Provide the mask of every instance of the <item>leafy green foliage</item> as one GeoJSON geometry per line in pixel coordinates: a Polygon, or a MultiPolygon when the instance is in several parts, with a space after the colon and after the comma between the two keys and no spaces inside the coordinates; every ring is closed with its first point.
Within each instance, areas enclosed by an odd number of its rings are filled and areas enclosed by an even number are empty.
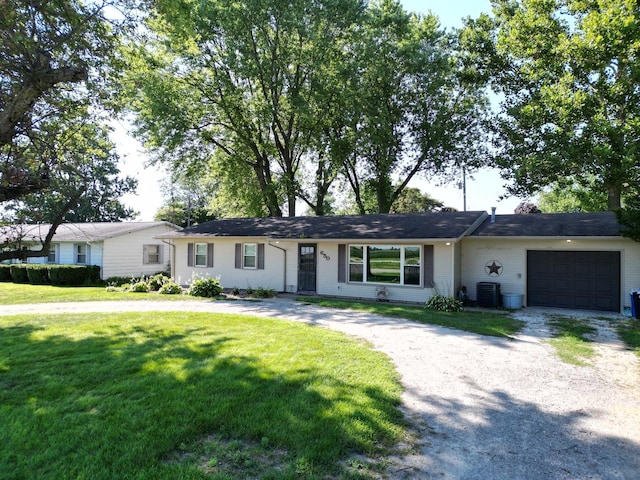
{"type": "Polygon", "coordinates": [[[164,274],[160,273],[150,277],[147,282],[151,291],[156,291],[160,290],[163,285],[171,281],[171,278],[164,274]]]}
{"type": "Polygon", "coordinates": [[[75,286],[96,284],[99,280],[100,267],[96,266],[64,265],[49,265],[48,268],[49,277],[52,285],[61,286],[75,286]]]}
{"type": "Polygon", "coordinates": [[[494,1],[494,18],[485,16],[469,22],[464,38],[474,65],[502,98],[501,111],[493,123],[497,134],[496,161],[511,184],[510,192],[526,197],[561,179],[566,178],[607,198],[607,210],[619,209],[624,191],[630,196],[637,195],[640,187],[637,140],[640,136],[640,71],[637,67],[640,39],[640,13],[635,0],[603,0],[596,2],[577,0],[525,0],[512,2],[494,1]]]}
{"type": "Polygon", "coordinates": [[[5,220],[13,224],[43,214],[38,220],[53,224],[49,234],[44,238],[42,250],[24,250],[20,248],[20,238],[13,239],[0,254],[0,260],[16,258],[21,259],[46,255],[53,232],[72,208],[76,211],[68,218],[77,218],[82,207],[107,209],[120,187],[130,190],[134,186],[130,179],[118,179],[112,174],[116,164],[116,158],[105,154],[108,142],[105,129],[99,126],[101,107],[106,105],[114,70],[119,39],[130,19],[125,14],[134,0],[111,0],[104,2],[68,2],[62,1],[0,2],[0,29],[3,33],[3,40],[0,44],[0,187],[0,203],[13,202],[4,206],[5,220]],[[107,18],[107,8],[115,7],[121,14],[107,18]],[[98,207],[95,202],[104,201],[98,207]]]}
{"type": "Polygon", "coordinates": [[[136,293],[147,293],[150,291],[150,287],[148,283],[144,281],[138,281],[130,286],[129,291],[136,293]]]}
{"type": "Polygon", "coordinates": [[[0,264],[0,282],[10,282],[12,281],[11,270],[11,265],[4,264],[0,264]]]}
{"type": "Polygon", "coordinates": [[[16,264],[10,266],[11,275],[13,282],[18,283],[22,283],[24,284],[29,283],[28,275],[27,271],[28,265],[24,264],[16,264]]]}
{"type": "Polygon", "coordinates": [[[459,312],[463,310],[463,303],[459,300],[454,297],[444,295],[440,294],[435,294],[429,298],[425,304],[425,307],[433,310],[445,312],[459,312]]]}
{"type": "Polygon", "coordinates": [[[30,284],[37,285],[45,285],[50,284],[50,281],[48,271],[48,265],[44,264],[32,264],[26,269],[28,278],[30,284]]]}
{"type": "Polygon", "coordinates": [[[190,287],[189,286],[188,294],[193,296],[210,298],[217,297],[222,292],[223,288],[220,282],[217,278],[203,278],[194,280],[190,287]]]}
{"type": "Polygon", "coordinates": [[[168,295],[174,295],[181,294],[182,292],[182,287],[178,284],[174,282],[170,281],[166,281],[158,290],[159,294],[168,295]]]}

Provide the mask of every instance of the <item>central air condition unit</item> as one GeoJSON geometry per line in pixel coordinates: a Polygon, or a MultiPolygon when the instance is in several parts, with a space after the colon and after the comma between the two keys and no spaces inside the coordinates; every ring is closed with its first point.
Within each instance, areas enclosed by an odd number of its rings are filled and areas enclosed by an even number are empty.
{"type": "Polygon", "coordinates": [[[478,305],[482,307],[492,307],[496,308],[500,306],[500,283],[492,282],[477,282],[477,293],[476,297],[478,305]]]}

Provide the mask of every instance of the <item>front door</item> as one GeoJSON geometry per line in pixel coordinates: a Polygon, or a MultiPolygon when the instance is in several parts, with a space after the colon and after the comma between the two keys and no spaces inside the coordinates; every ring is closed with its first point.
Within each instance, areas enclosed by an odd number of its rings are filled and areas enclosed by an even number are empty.
{"type": "Polygon", "coordinates": [[[316,265],[317,261],[316,254],[316,244],[299,244],[298,267],[298,290],[305,292],[316,292],[316,265]]]}

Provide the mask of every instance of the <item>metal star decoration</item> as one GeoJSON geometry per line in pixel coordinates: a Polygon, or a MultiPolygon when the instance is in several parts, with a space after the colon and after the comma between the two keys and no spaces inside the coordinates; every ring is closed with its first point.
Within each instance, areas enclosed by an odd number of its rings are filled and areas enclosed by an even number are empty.
{"type": "Polygon", "coordinates": [[[501,263],[495,260],[492,260],[485,265],[485,272],[490,276],[499,276],[503,267],[501,263]]]}

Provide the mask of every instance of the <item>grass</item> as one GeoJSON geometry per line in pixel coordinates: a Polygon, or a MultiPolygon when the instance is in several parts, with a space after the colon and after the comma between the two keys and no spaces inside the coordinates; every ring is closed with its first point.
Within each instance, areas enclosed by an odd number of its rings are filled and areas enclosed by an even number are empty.
{"type": "Polygon", "coordinates": [[[368,312],[373,314],[416,321],[421,323],[438,325],[483,335],[510,338],[524,326],[523,322],[514,319],[508,314],[493,312],[440,312],[417,306],[392,304],[377,302],[308,297],[300,297],[299,301],[310,303],[325,307],[354,310],[368,312]]]}
{"type": "Polygon", "coordinates": [[[636,355],[640,357],[640,321],[634,319],[626,322],[618,327],[618,333],[629,349],[631,349],[636,355]]]}
{"type": "Polygon", "coordinates": [[[69,302],[99,301],[144,300],[150,299],[163,301],[182,300],[196,300],[196,298],[188,295],[160,295],[156,293],[112,292],[107,292],[105,287],[66,287],[43,285],[35,285],[8,283],[2,282],[0,286],[0,305],[69,302]]]}
{"type": "Polygon", "coordinates": [[[551,327],[554,338],[550,339],[549,342],[555,349],[560,359],[566,363],[582,366],[588,365],[591,358],[596,354],[590,340],[585,337],[585,335],[596,333],[596,329],[588,325],[586,321],[559,315],[550,315],[547,324],[551,327]]]}
{"type": "Polygon", "coordinates": [[[0,317],[0,470],[4,479],[33,478],[64,479],[68,478],[213,479],[246,478],[292,479],[297,478],[363,478],[357,473],[343,470],[352,454],[377,455],[404,437],[405,430],[399,406],[401,386],[389,358],[342,334],[297,323],[232,315],[157,312],[153,313],[49,315],[0,317]]]}

